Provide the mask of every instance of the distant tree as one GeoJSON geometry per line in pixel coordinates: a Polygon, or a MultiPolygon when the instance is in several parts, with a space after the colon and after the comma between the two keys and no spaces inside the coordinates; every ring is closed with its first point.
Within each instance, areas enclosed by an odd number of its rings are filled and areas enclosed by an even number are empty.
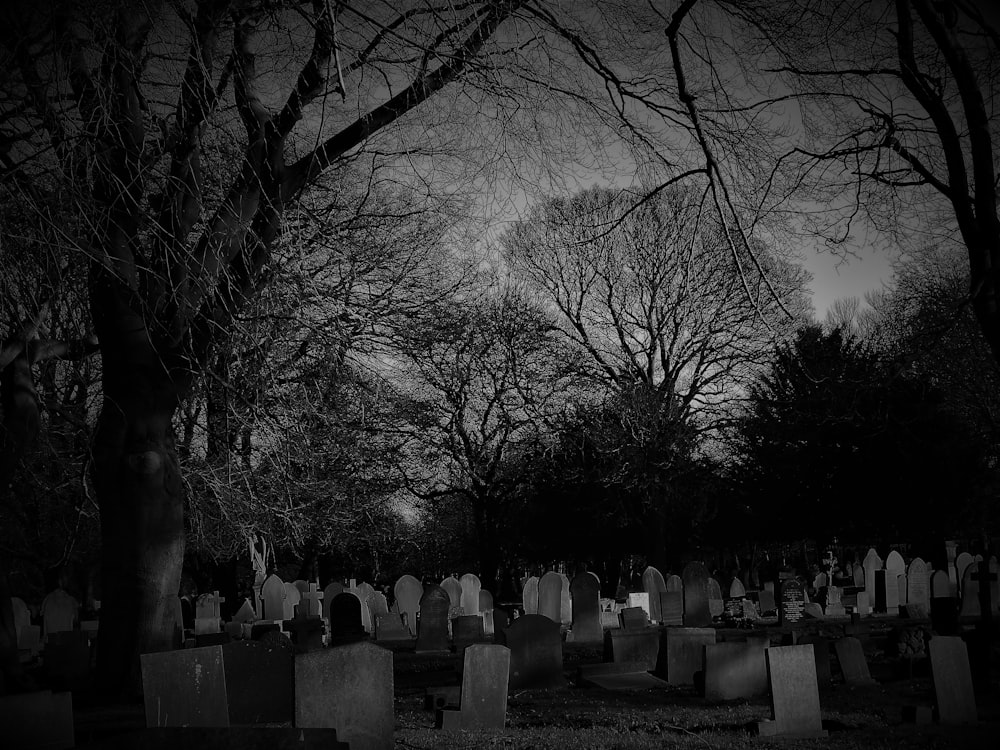
{"type": "Polygon", "coordinates": [[[739,473],[745,504],[745,526],[760,537],[780,540],[805,536],[844,536],[860,540],[887,540],[922,534],[928,514],[945,498],[957,508],[973,499],[976,478],[983,469],[982,444],[977,442],[966,424],[942,408],[942,393],[924,377],[907,376],[868,347],[835,329],[827,332],[816,326],[802,328],[793,343],[779,347],[775,363],[752,389],[749,408],[739,427],[739,473]]]}

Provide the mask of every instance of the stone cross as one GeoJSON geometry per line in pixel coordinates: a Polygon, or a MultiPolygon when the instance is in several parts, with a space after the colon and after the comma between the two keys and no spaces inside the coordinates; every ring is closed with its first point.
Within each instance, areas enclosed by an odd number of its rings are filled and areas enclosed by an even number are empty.
{"type": "Polygon", "coordinates": [[[309,583],[307,591],[301,594],[299,608],[300,612],[303,617],[318,616],[322,616],[322,601],[324,597],[323,592],[319,591],[317,583],[309,583]]]}

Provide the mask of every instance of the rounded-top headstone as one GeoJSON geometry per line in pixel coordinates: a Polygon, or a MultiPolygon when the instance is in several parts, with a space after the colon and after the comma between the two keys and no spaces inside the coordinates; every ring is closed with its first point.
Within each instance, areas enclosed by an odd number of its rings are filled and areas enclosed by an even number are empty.
{"type": "Polygon", "coordinates": [[[547,617],[554,622],[561,623],[563,582],[561,576],[552,570],[542,576],[538,584],[538,614],[547,617]]]}
{"type": "Polygon", "coordinates": [[[538,614],[539,580],[536,576],[530,576],[524,583],[522,594],[522,604],[525,614],[538,614]]]}
{"type": "Polygon", "coordinates": [[[330,607],[333,600],[339,594],[344,592],[345,588],[340,582],[335,581],[328,584],[323,590],[323,597],[322,601],[323,611],[323,616],[326,620],[330,620],[330,607]]]}
{"type": "Polygon", "coordinates": [[[734,577],[730,585],[729,592],[730,598],[736,598],[743,599],[746,595],[746,590],[744,585],[739,578],[734,577]]]}
{"type": "Polygon", "coordinates": [[[487,612],[493,610],[494,606],[494,599],[492,593],[488,590],[484,589],[480,589],[479,596],[479,612],[487,612]]]}
{"type": "Polygon", "coordinates": [[[284,601],[286,594],[285,584],[276,574],[272,574],[263,583],[261,589],[261,593],[263,601],[263,619],[268,620],[277,620],[284,619],[284,601]]]}
{"type": "Polygon", "coordinates": [[[394,586],[395,606],[401,614],[406,614],[407,626],[411,634],[415,637],[417,629],[417,616],[420,600],[423,595],[423,585],[416,577],[408,574],[399,577],[394,586]]]}
{"type": "Polygon", "coordinates": [[[344,591],[336,596],[331,603],[330,610],[330,645],[340,645],[364,640],[369,636],[363,626],[362,615],[362,602],[356,594],[350,591],[344,591]]]}
{"type": "Polygon", "coordinates": [[[461,576],[459,580],[460,588],[460,605],[465,615],[474,615],[480,613],[479,604],[479,594],[482,588],[480,579],[474,574],[470,573],[466,573],[461,576]]]}
{"type": "Polygon", "coordinates": [[[875,572],[883,569],[883,561],[874,548],[871,548],[867,553],[862,564],[864,569],[864,586],[870,602],[875,602],[875,572]]]}
{"type": "Polygon", "coordinates": [[[683,581],[681,577],[675,574],[672,574],[665,579],[665,591],[672,592],[683,592],[683,581]]]}
{"type": "Polygon", "coordinates": [[[662,573],[656,568],[648,565],[642,575],[642,583],[644,591],[649,595],[650,618],[652,622],[659,623],[662,619],[660,605],[660,593],[666,591],[666,584],[662,573]]]}

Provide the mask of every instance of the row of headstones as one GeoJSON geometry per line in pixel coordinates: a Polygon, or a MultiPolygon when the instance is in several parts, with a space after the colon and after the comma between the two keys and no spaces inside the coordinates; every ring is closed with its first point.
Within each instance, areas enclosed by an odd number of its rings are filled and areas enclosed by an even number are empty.
{"type": "MultiPolygon", "coordinates": [[[[855,566],[852,572],[856,586],[863,587],[869,604],[877,613],[898,614],[900,606],[906,606],[911,616],[926,616],[932,599],[952,599],[961,592],[960,618],[981,615],[979,593],[980,575],[977,563],[982,561],[982,556],[974,557],[968,553],[961,553],[956,561],[956,580],[961,583],[955,586],[946,570],[934,570],[918,556],[907,565],[897,550],[890,551],[884,562],[874,549],[869,549],[861,566],[855,566]]],[[[988,562],[991,593],[991,605],[993,613],[1000,613],[1000,585],[997,560],[994,556],[988,562]]]]}
{"type": "Polygon", "coordinates": [[[83,620],[78,622],[80,607],[76,599],[63,589],[57,588],[44,597],[38,612],[41,624],[33,624],[30,609],[24,600],[15,596],[10,599],[12,608],[17,649],[25,654],[24,660],[29,660],[38,654],[46,643],[52,642],[59,634],[80,632],[87,641],[96,637],[99,622],[95,620],[83,620]]]}

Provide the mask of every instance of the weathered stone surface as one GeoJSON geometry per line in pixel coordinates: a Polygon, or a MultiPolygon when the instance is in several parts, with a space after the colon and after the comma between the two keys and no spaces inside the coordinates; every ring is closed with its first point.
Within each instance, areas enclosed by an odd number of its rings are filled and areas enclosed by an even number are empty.
{"type": "Polygon", "coordinates": [[[772,719],[757,723],[760,735],[792,738],[826,737],[827,733],[822,727],[822,723],[818,689],[816,680],[814,651],[811,645],[797,646],[771,647],[765,651],[771,697],[772,719]]]}
{"type": "Polygon", "coordinates": [[[426,588],[420,602],[420,616],[416,648],[417,652],[449,651],[448,628],[448,617],[451,606],[449,594],[440,586],[431,585],[426,588]]]}
{"type": "Polygon", "coordinates": [[[718,701],[753,698],[767,693],[767,671],[765,657],[765,644],[760,639],[746,642],[735,642],[713,643],[704,645],[705,699],[718,701]]]}
{"type": "Polygon", "coordinates": [[[512,625],[501,632],[501,640],[510,650],[510,667],[509,690],[533,687],[561,687],[565,685],[562,660],[562,646],[559,623],[541,615],[525,615],[513,621],[512,625]]]}
{"type": "Polygon", "coordinates": [[[967,647],[959,636],[939,636],[932,637],[929,643],[929,656],[938,712],[939,721],[944,724],[954,724],[976,722],[978,717],[967,647]]]}
{"type": "Polygon", "coordinates": [[[569,586],[573,601],[572,610],[573,616],[572,629],[574,642],[594,642],[599,641],[604,637],[600,619],[600,607],[599,602],[600,588],[599,581],[587,571],[574,577],[569,586]]]}
{"type": "Polygon", "coordinates": [[[657,674],[665,677],[670,685],[694,685],[694,673],[704,670],[704,647],[716,643],[716,631],[711,628],[685,628],[667,628],[661,632],[661,642],[656,669],[657,674]]]}
{"type": "Polygon", "coordinates": [[[145,654],[140,655],[143,692],[147,727],[186,726],[209,727],[228,727],[230,722],[222,650],[221,645],[145,654]]]}
{"type": "Polygon", "coordinates": [[[861,641],[853,637],[845,637],[835,641],[834,646],[840,668],[846,684],[853,685],[871,684],[873,682],[863,650],[861,641]]]}

